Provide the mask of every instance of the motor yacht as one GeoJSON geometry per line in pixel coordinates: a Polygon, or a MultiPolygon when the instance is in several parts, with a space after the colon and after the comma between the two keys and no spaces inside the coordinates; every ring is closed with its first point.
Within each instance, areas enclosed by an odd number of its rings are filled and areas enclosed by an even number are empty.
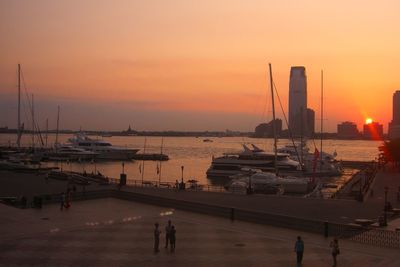
{"type": "MultiPolygon", "coordinates": [[[[244,150],[239,153],[225,153],[222,157],[213,158],[212,163],[206,173],[208,178],[223,177],[228,177],[240,173],[243,168],[248,168],[259,169],[264,172],[275,172],[275,153],[270,153],[263,150],[252,144],[252,149],[245,145],[243,145],[244,150]]],[[[288,154],[282,153],[277,153],[276,158],[276,167],[280,173],[289,173],[302,171],[300,163],[294,160],[290,159],[288,154]]]]}
{"type": "Polygon", "coordinates": [[[132,159],[135,154],[139,151],[139,149],[125,148],[126,147],[115,146],[110,143],[103,140],[93,139],[89,138],[86,134],[80,133],[68,139],[68,144],[76,148],[79,148],[97,153],[96,159],[111,160],[128,160],[132,159]]]}
{"type": "Polygon", "coordinates": [[[46,157],[50,160],[67,160],[72,161],[91,160],[96,158],[99,154],[99,153],[92,151],[87,150],[77,147],[75,147],[71,145],[58,145],[54,151],[48,152],[46,153],[46,157]]]}
{"type": "Polygon", "coordinates": [[[341,164],[335,158],[337,155],[336,151],[332,154],[322,152],[318,152],[311,153],[304,143],[303,144],[293,145],[287,145],[277,150],[280,153],[285,153],[289,155],[289,157],[295,160],[299,160],[303,164],[306,175],[325,176],[323,177],[332,176],[340,176],[343,172],[341,164]]]}

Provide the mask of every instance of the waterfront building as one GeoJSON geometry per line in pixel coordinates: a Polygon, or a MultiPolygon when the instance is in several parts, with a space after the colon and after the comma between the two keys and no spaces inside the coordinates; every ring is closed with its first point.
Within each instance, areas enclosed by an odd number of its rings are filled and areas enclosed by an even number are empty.
{"type": "Polygon", "coordinates": [[[294,137],[295,136],[310,136],[314,133],[315,123],[315,112],[312,110],[307,108],[307,82],[306,71],[304,66],[295,66],[291,68],[290,76],[289,89],[289,127],[294,137]]]}
{"type": "Polygon", "coordinates": [[[382,140],[383,138],[383,125],[377,122],[370,122],[372,123],[364,124],[363,131],[363,135],[364,139],[377,140],[382,140]]]}
{"type": "Polygon", "coordinates": [[[313,109],[307,108],[307,130],[306,135],[309,136],[313,136],[315,132],[315,113],[313,109]]]}
{"type": "Polygon", "coordinates": [[[359,131],[356,124],[354,122],[346,121],[339,124],[337,126],[337,133],[338,138],[343,139],[353,139],[359,137],[360,135],[359,131]]]}
{"type": "Polygon", "coordinates": [[[393,95],[393,106],[392,111],[393,113],[392,120],[389,124],[388,130],[389,138],[392,139],[400,138],[400,92],[398,89],[393,95]]]}
{"type": "MultiPolygon", "coordinates": [[[[263,138],[272,138],[274,137],[273,124],[273,120],[272,120],[268,123],[264,123],[260,124],[255,128],[255,132],[254,137],[263,138]]],[[[276,132],[278,136],[280,136],[282,131],[282,120],[279,119],[275,119],[276,132]]]]}

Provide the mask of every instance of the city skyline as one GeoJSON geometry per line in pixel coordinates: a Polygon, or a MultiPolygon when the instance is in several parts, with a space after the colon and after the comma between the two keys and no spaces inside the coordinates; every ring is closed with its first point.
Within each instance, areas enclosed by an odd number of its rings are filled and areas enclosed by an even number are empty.
{"type": "MultiPolygon", "coordinates": [[[[255,1],[249,4],[243,1],[217,2],[208,1],[196,2],[172,1],[168,4],[153,0],[153,5],[130,1],[122,1],[117,4],[107,1],[100,3],[88,1],[82,3],[73,1],[57,3],[49,1],[0,3],[0,33],[3,37],[0,67],[0,126],[16,127],[16,65],[21,62],[28,91],[34,94],[39,122],[43,127],[46,117],[54,127],[57,105],[61,106],[61,127],[71,129],[92,129],[123,130],[130,124],[138,130],[230,130],[251,131],[258,124],[272,120],[267,77],[267,63],[272,62],[274,79],[286,113],[288,109],[289,79],[290,66],[306,66],[308,81],[308,106],[316,112],[316,127],[319,131],[320,109],[320,72],[322,68],[325,74],[324,131],[333,132],[341,121],[354,121],[360,130],[366,118],[370,117],[384,125],[385,133],[392,118],[391,100],[394,91],[400,88],[396,72],[400,59],[397,49],[400,43],[399,19],[397,13],[400,4],[395,1],[384,1],[379,3],[351,2],[320,3],[313,1],[255,1]]],[[[277,104],[277,117],[284,119],[277,104]]]]}

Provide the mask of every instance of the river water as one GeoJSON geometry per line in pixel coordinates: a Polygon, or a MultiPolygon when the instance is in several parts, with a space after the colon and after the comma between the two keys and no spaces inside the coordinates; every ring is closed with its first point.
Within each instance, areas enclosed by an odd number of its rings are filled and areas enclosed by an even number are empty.
{"type": "MultiPolygon", "coordinates": [[[[267,151],[272,151],[273,143],[273,139],[262,139],[242,137],[226,137],[218,138],[214,137],[210,138],[213,142],[203,142],[204,138],[186,137],[163,137],[163,153],[168,155],[170,160],[161,163],[161,178],[157,172],[157,167],[160,163],[156,161],[130,161],[124,163],[124,168],[127,175],[127,179],[134,180],[139,180],[143,179],[149,181],[174,182],[176,179],[181,180],[182,171],[181,167],[184,166],[183,175],[185,180],[192,179],[196,179],[202,184],[210,184],[213,182],[206,178],[206,171],[210,165],[213,156],[220,156],[224,153],[233,152],[238,152],[242,150],[242,144],[254,144],[267,151]],[[140,170],[144,168],[144,173],[140,170]]],[[[324,140],[323,145],[323,150],[329,153],[337,152],[337,160],[344,160],[370,161],[375,159],[379,153],[378,148],[382,142],[378,141],[352,140],[324,140]]],[[[140,149],[139,153],[143,152],[145,140],[146,138],[146,153],[160,153],[162,137],[126,136],[114,136],[101,138],[115,145],[140,149]]],[[[114,161],[115,162],[49,163],[67,170],[91,172],[97,170],[109,177],[113,177],[118,178],[122,170],[122,162],[114,161]]],[[[5,134],[0,134],[0,145],[15,144],[15,135],[5,134]]],[[[60,144],[66,142],[72,135],[64,134],[58,136],[60,144]]],[[[30,136],[24,136],[22,140],[22,144],[28,146],[32,143],[30,136]]],[[[278,148],[292,142],[286,139],[281,139],[278,143],[278,148]]],[[[55,135],[50,135],[48,141],[49,146],[53,144],[55,139],[55,135]]],[[[311,151],[314,151],[314,142],[309,140],[307,144],[311,151]]],[[[320,142],[316,141],[315,143],[319,149],[320,142]]],[[[102,137],[91,136],[91,138],[100,138],[102,137]]],[[[339,177],[336,181],[340,181],[339,177]]]]}

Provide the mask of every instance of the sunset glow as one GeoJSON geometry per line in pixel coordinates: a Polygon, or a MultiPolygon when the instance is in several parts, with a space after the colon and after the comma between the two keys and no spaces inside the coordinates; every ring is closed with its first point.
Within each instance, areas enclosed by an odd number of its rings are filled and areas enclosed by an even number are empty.
{"type": "Polygon", "coordinates": [[[365,121],[366,124],[370,124],[374,121],[370,118],[367,118],[365,121]]]}

